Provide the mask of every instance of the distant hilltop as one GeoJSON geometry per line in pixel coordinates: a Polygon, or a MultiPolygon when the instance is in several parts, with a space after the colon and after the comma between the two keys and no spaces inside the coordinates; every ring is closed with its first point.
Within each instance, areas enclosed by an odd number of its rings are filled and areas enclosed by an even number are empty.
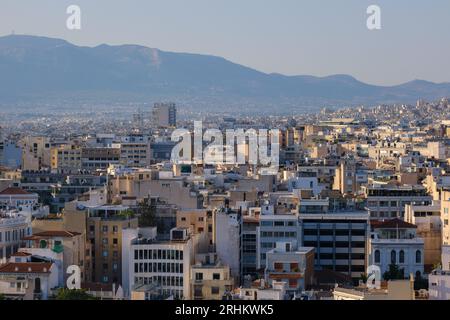
{"type": "Polygon", "coordinates": [[[224,103],[266,105],[282,107],[287,106],[313,106],[322,107],[328,105],[344,106],[345,105],[397,103],[414,103],[419,99],[433,100],[450,96],[450,83],[434,83],[421,80],[416,80],[395,86],[377,86],[363,83],[348,75],[334,75],[325,77],[303,76],[287,76],[279,74],[267,74],[229,61],[220,57],[196,54],[167,52],[157,49],[134,45],[125,45],[113,46],[103,44],[95,47],[76,46],[64,40],[44,37],[21,35],[0,36],[0,104],[7,102],[59,99],[73,100],[89,98],[93,101],[103,102],[119,97],[123,100],[136,101],[148,101],[149,97],[190,99],[196,101],[207,101],[212,99],[224,103]]]}

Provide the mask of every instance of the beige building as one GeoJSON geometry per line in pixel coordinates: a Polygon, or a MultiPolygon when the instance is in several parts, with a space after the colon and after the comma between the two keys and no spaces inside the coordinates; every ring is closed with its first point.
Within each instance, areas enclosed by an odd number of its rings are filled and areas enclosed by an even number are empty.
{"type": "Polygon", "coordinates": [[[51,151],[51,168],[61,170],[76,170],[81,168],[81,148],[77,146],[73,145],[61,145],[63,146],[52,147],[50,153],[51,151]]]}
{"type": "Polygon", "coordinates": [[[224,295],[230,293],[233,289],[234,280],[230,275],[230,268],[221,264],[217,259],[216,254],[212,253],[210,254],[196,255],[197,263],[191,267],[191,277],[190,281],[191,285],[191,298],[194,300],[221,300],[224,295]]]}
{"type": "Polygon", "coordinates": [[[441,195],[441,213],[442,235],[442,245],[450,245],[450,227],[449,223],[450,215],[450,189],[443,189],[441,195]]]}
{"type": "Polygon", "coordinates": [[[368,289],[365,285],[351,289],[339,287],[336,287],[333,292],[333,296],[334,300],[415,300],[414,281],[413,276],[408,280],[395,280],[382,283],[379,289],[368,289]]]}
{"type": "Polygon", "coordinates": [[[417,227],[416,233],[418,237],[424,239],[424,265],[425,271],[431,271],[434,265],[438,264],[441,258],[442,236],[441,227],[442,229],[441,216],[441,206],[439,200],[431,205],[426,206],[406,205],[405,208],[405,221],[412,224],[416,225],[417,227]]]}
{"type": "Polygon", "coordinates": [[[51,164],[50,158],[50,148],[51,150],[50,139],[47,137],[36,137],[28,136],[19,141],[22,148],[22,170],[40,170],[43,168],[50,168],[51,164]]]}
{"type": "Polygon", "coordinates": [[[214,233],[214,213],[212,210],[202,209],[185,209],[183,210],[178,210],[176,216],[176,224],[177,228],[185,228],[190,229],[191,232],[195,234],[199,234],[204,232],[207,236],[207,241],[209,245],[213,245],[214,233]]]}

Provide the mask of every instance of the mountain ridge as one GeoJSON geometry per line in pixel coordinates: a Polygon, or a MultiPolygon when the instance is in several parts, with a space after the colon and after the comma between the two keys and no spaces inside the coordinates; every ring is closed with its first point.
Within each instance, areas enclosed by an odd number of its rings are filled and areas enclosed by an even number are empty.
{"type": "Polygon", "coordinates": [[[190,97],[194,99],[214,99],[226,102],[252,101],[256,104],[263,104],[268,101],[281,107],[285,104],[301,107],[307,105],[348,105],[394,103],[413,103],[419,98],[433,100],[450,96],[450,83],[436,83],[429,81],[416,79],[402,84],[391,86],[383,86],[367,84],[350,75],[339,74],[320,77],[308,75],[285,75],[277,73],[265,73],[231,61],[219,56],[177,52],[170,52],[134,44],[114,45],[102,44],[92,47],[75,45],[66,40],[48,37],[21,35],[0,36],[0,94],[4,100],[15,101],[61,95],[62,98],[69,92],[79,94],[81,99],[84,95],[98,95],[99,101],[107,98],[107,92],[122,93],[144,100],[154,97],[165,98],[180,97],[190,97]]]}

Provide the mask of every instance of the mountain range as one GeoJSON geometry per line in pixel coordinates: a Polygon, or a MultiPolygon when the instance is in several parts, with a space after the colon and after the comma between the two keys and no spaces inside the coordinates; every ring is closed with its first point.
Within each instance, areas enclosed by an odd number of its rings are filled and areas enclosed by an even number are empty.
{"type": "Polygon", "coordinates": [[[288,105],[297,107],[334,105],[338,106],[363,104],[400,103],[412,103],[419,99],[433,100],[450,96],[450,83],[436,83],[420,80],[416,80],[395,86],[379,86],[363,83],[348,75],[336,75],[321,77],[303,75],[297,76],[287,76],[279,74],[268,74],[232,62],[220,57],[208,55],[169,52],[137,45],[123,45],[113,46],[104,44],[94,47],[77,46],[64,40],[44,37],[21,35],[0,36],[0,104],[7,102],[58,99],[78,100],[88,97],[100,101],[120,96],[122,100],[137,101],[145,101],[149,99],[169,99],[174,100],[186,98],[192,101],[207,101],[213,99],[227,103],[246,103],[274,105],[281,107],[288,105]]]}

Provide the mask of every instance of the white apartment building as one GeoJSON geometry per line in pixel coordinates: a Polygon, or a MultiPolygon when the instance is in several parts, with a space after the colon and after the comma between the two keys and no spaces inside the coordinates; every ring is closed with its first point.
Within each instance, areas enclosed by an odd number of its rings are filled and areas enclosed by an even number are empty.
{"type": "Polygon", "coordinates": [[[381,270],[381,274],[389,270],[389,266],[393,264],[397,265],[401,271],[403,268],[405,278],[412,274],[416,277],[422,276],[424,272],[424,240],[416,236],[416,226],[399,219],[393,219],[384,222],[378,225],[374,226],[374,233],[370,240],[370,255],[369,260],[371,264],[379,266],[381,270]]]}
{"type": "Polygon", "coordinates": [[[188,229],[176,228],[171,230],[171,241],[158,241],[156,237],[156,228],[138,228],[136,229],[124,229],[122,233],[122,283],[125,297],[130,297],[131,293],[138,287],[142,287],[142,285],[156,285],[160,288],[161,294],[167,298],[171,296],[176,299],[190,299],[191,295],[191,287],[189,281],[191,273],[191,266],[194,260],[194,240],[188,232],[188,229]]]}
{"type": "Polygon", "coordinates": [[[20,247],[25,244],[22,239],[27,236],[31,235],[31,221],[29,217],[22,215],[19,211],[13,210],[15,211],[0,211],[0,264],[6,263],[11,255],[16,252],[17,252],[20,247]]]}
{"type": "Polygon", "coordinates": [[[301,238],[299,226],[298,215],[294,213],[278,214],[274,214],[272,206],[263,206],[261,214],[259,218],[260,224],[257,230],[257,269],[264,268],[266,267],[267,257],[267,253],[276,247],[276,242],[290,242],[295,247],[299,246],[301,238]]]}
{"type": "Polygon", "coordinates": [[[450,246],[442,246],[442,261],[441,268],[434,270],[428,275],[429,289],[429,300],[450,300],[450,246]]]}
{"type": "Polygon", "coordinates": [[[242,269],[242,246],[241,242],[242,228],[242,217],[239,212],[227,209],[216,211],[215,220],[215,232],[213,241],[215,245],[218,258],[223,264],[229,266],[230,268],[231,275],[238,284],[239,282],[242,269]]]}

